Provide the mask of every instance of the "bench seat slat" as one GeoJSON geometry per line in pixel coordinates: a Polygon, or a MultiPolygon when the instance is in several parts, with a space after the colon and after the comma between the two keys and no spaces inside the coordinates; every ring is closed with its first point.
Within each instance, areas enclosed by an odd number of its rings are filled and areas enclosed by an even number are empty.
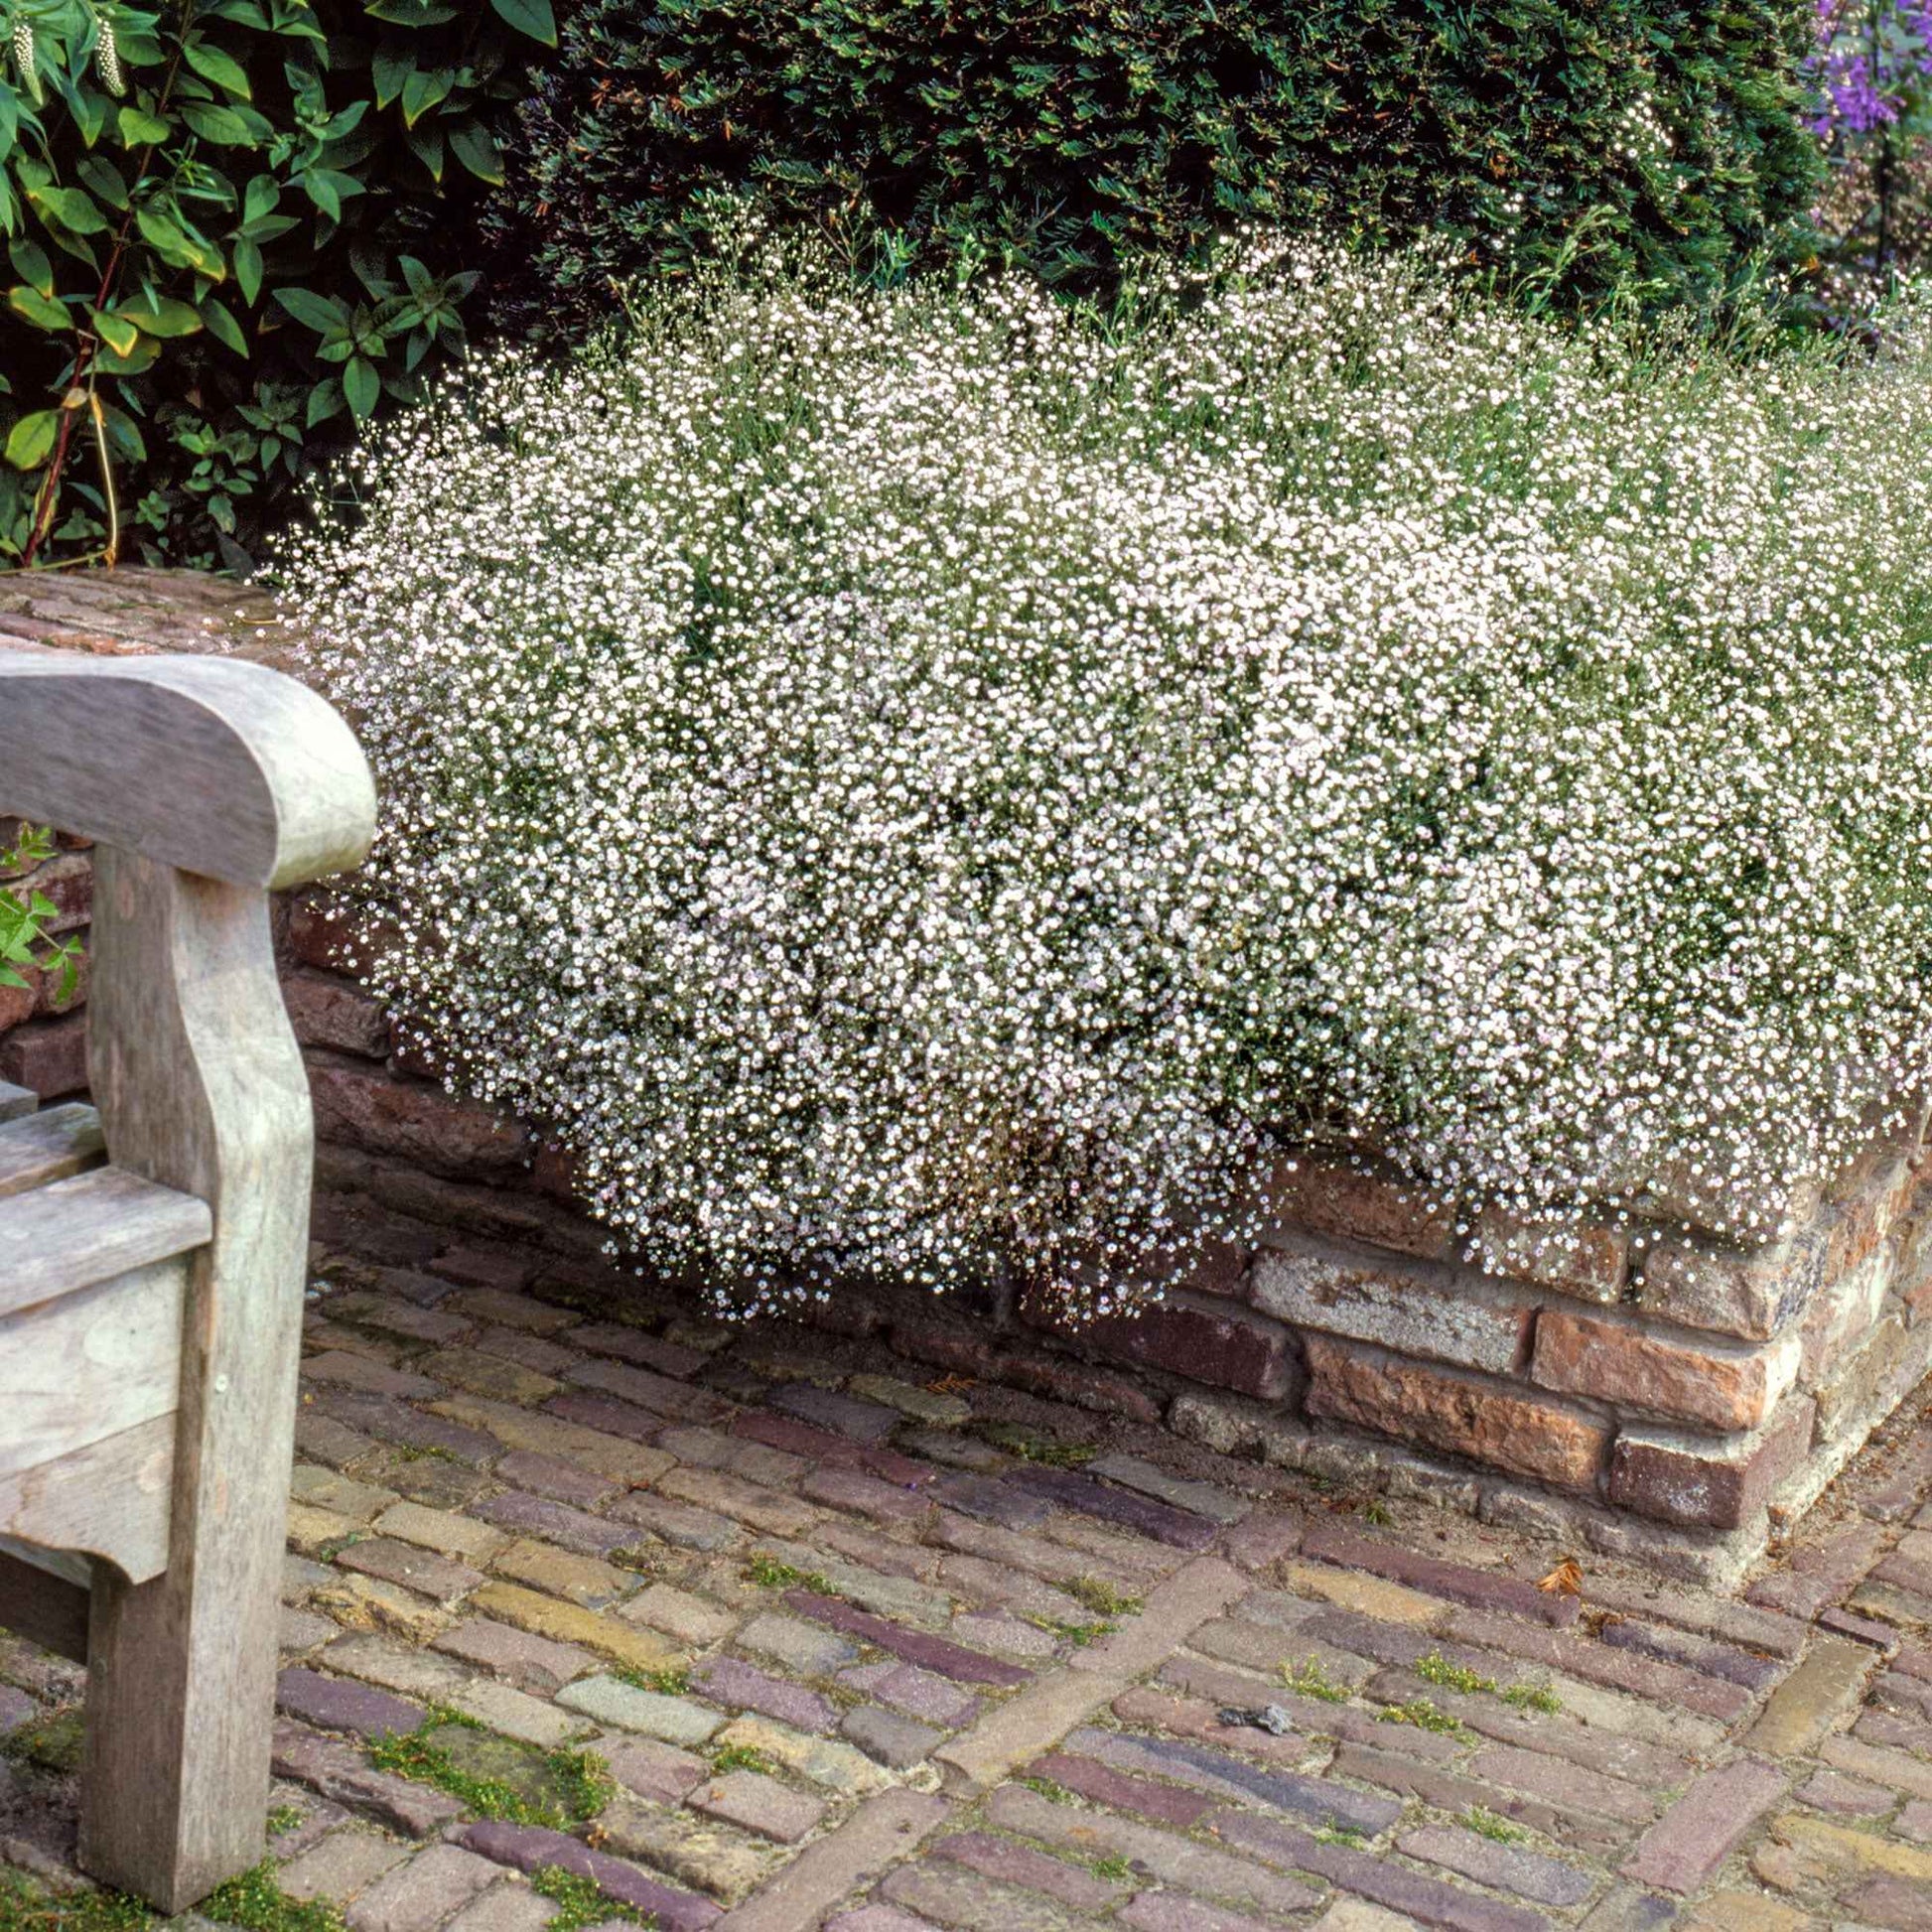
{"type": "Polygon", "coordinates": [[[105,1146],[95,1108],[70,1102],[0,1124],[0,1197],[11,1196],[62,1179],[101,1163],[105,1146]]]}
{"type": "Polygon", "coordinates": [[[0,1200],[0,1254],[8,1262],[0,1281],[0,1316],[203,1246],[212,1238],[212,1220],[206,1202],[108,1166],[0,1200]]]}

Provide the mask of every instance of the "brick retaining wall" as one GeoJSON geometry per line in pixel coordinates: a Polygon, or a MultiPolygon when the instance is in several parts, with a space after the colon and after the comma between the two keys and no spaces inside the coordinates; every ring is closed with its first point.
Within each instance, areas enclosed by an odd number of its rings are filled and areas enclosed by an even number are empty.
{"type": "MultiPolygon", "coordinates": [[[[919,1363],[1156,1421],[1207,1445],[1344,1482],[1413,1494],[1709,1583],[1734,1573],[1800,1513],[1932,1362],[1932,1168],[1922,1115],[1909,1133],[1872,1147],[1844,1176],[1785,1201],[1785,1237],[1755,1250],[1731,1247],[1707,1227],[1695,1188],[1653,1193],[1634,1216],[1551,1232],[1522,1226],[1489,1204],[1430,1202],[1371,1166],[1313,1159],[1284,1166],[1269,1182],[1270,1228],[1252,1251],[1222,1246],[1166,1288],[1165,1303],[1145,1315],[1075,1326],[1042,1295],[1023,1290],[1010,1310],[867,1288],[816,1315],[826,1325],[877,1336],[919,1363]]],[[[423,1066],[396,1051],[382,1010],[353,980],[354,952],[320,893],[276,906],[289,1012],[309,1062],[319,1136],[317,1237],[327,1246],[375,1203],[420,1222],[425,1243],[445,1247],[451,1225],[475,1232],[482,1272],[495,1243],[517,1256],[505,1269],[610,1286],[602,1232],[572,1208],[568,1159],[524,1126],[444,1092],[423,1066]]],[[[164,646],[277,658],[267,603],[247,592],[170,573],[120,572],[113,578],[8,580],[0,593],[0,639],[103,650],[164,646]]],[[[56,1097],[84,1085],[84,985],[63,1006],[46,984],[0,993],[0,1077],[56,1097]]],[[[91,865],[70,846],[24,881],[57,902],[61,929],[85,932],[91,865]]]]}

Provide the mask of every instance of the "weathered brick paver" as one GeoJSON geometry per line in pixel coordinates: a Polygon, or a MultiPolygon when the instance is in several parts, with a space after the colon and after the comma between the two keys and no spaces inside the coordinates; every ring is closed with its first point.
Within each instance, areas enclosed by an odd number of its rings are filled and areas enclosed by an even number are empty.
{"type": "MultiPolygon", "coordinates": [[[[1932,1902],[1932,1456],[1904,1415],[1847,1472],[1774,1563],[1729,1594],[1593,1560],[1576,1591],[1543,1586],[1566,1550],[1400,1495],[1350,1494],[1168,1438],[1113,1388],[1110,1414],[913,1368],[872,1340],[773,1324],[734,1331],[585,1268],[374,1217],[344,1245],[322,1245],[291,1507],[273,1856],[286,1891],[340,1906],[351,1932],[541,1932],[560,1908],[542,1889],[559,1866],[669,1932],[1085,1932],[1116,1924],[1140,1932],[1913,1932],[1932,1902]],[[425,1726],[511,1781],[511,1797],[379,1767],[385,1737],[425,1726]]],[[[16,1639],[0,1638],[0,1855],[55,1868],[71,1854],[71,1784],[40,1737],[82,1693],[78,1674],[16,1639]]]]}

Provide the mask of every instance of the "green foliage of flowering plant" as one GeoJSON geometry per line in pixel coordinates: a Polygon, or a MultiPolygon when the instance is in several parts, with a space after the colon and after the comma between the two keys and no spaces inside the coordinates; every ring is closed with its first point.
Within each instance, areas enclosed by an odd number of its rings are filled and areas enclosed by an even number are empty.
{"type": "MultiPolygon", "coordinates": [[[[78,940],[70,936],[54,938],[46,925],[59,910],[43,894],[29,890],[25,897],[0,887],[0,986],[26,988],[25,968],[56,976],[56,1001],[65,1001],[75,989],[81,950],[78,940]]],[[[11,851],[0,852],[0,872],[15,876],[54,857],[55,843],[50,829],[22,824],[11,851]]]]}
{"type": "Polygon", "coordinates": [[[177,561],[218,562],[224,541],[247,539],[301,472],[310,453],[393,397],[417,396],[423,370],[464,346],[463,309],[478,273],[452,260],[466,209],[503,174],[495,127],[522,87],[527,64],[558,38],[550,0],[0,0],[0,234],[7,256],[0,340],[0,562],[132,549],[177,561]]]}
{"type": "Polygon", "coordinates": [[[364,514],[291,554],[291,607],[322,682],[359,721],[384,800],[365,890],[402,927],[376,983],[473,1092],[548,1123],[577,1151],[595,1208],[654,1259],[708,1263],[725,1296],[822,1293],[847,1270],[948,1285],[1001,1258],[1097,1311],[1134,1301],[1210,1229],[1254,1235],[1243,1179],[1306,1141],[1384,1150],[1432,1193],[1554,1221],[1690,1174],[1740,1239],[1772,1232],[1776,1183],[1834,1169],[1925,1074],[1932,1027],[1932,317],[1902,308],[1876,356],[1715,339],[1682,323],[1566,329],[1479,298],[1424,253],[1360,259],[1279,236],[1154,285],[1115,316],[1071,310],[1024,276],[879,292],[759,254],[638,298],[633,332],[556,373],[505,350],[345,476],[364,514]]]}

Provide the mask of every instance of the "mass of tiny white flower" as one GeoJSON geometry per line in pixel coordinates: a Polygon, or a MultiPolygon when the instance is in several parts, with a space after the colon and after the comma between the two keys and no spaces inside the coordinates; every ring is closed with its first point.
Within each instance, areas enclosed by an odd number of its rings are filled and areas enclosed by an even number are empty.
{"type": "Polygon", "coordinates": [[[360,728],[383,792],[381,835],[357,891],[402,930],[374,977],[404,1028],[467,1091],[543,1122],[579,1155],[589,1198],[626,1250],[701,1269],[738,1306],[817,1292],[855,1272],[945,1287],[1001,1267],[1073,1288],[1092,1311],[1134,1306],[1209,1230],[1251,1230],[1256,1165],[1309,1141],[1379,1150],[1435,1194],[1555,1220],[1688,1174],[1753,1239],[1765,1184],[1830,1170],[1919,1076],[1932,1033],[1932,335],[1905,315],[1876,360],[1724,356],[1688,332],[1569,331],[1463,294],[1424,255],[1356,260],[1304,241],[1250,237],[1217,271],[1153,288],[1130,326],[1104,326],[1020,279],[876,294],[759,256],[641,297],[626,335],[558,371],[503,351],[356,461],[357,520],[308,537],[288,560],[289,604],[315,674],[360,728]]]}

